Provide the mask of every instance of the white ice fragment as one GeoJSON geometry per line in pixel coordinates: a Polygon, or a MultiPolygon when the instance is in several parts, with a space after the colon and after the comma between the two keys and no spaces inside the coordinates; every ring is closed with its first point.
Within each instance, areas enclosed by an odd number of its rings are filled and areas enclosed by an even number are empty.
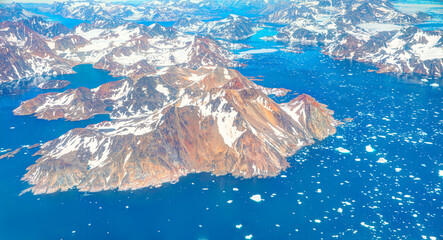
{"type": "Polygon", "coordinates": [[[439,87],[439,84],[437,83],[433,83],[431,84],[430,85],[430,86],[435,87],[439,87]]]}
{"type": "Polygon", "coordinates": [[[443,170],[439,170],[439,176],[442,177],[443,177],[443,170]]]}
{"type": "Polygon", "coordinates": [[[338,213],[342,213],[343,211],[343,209],[342,208],[338,208],[337,211],[338,213]]]}
{"type": "Polygon", "coordinates": [[[367,152],[374,152],[375,151],[374,147],[373,149],[371,145],[367,145],[365,148],[367,152]]]}
{"type": "Polygon", "coordinates": [[[340,147],[335,149],[341,153],[348,154],[350,153],[350,151],[344,148],[340,147]]]}
{"type": "Polygon", "coordinates": [[[242,224],[237,224],[236,227],[237,229],[241,229],[242,228],[242,224]]]}
{"type": "Polygon", "coordinates": [[[233,191],[239,191],[239,189],[237,188],[233,188],[233,191]]]}
{"type": "Polygon", "coordinates": [[[228,200],[227,203],[230,204],[234,201],[232,200],[228,200]]]}
{"type": "Polygon", "coordinates": [[[383,158],[379,158],[377,161],[377,163],[387,163],[387,160],[386,159],[382,157],[383,158]]]}
{"type": "Polygon", "coordinates": [[[264,199],[262,199],[260,194],[256,194],[250,197],[250,199],[254,201],[259,202],[264,201],[264,199]]]}
{"type": "Polygon", "coordinates": [[[250,234],[246,236],[245,235],[245,239],[252,239],[253,235],[251,234],[250,234]]]}
{"type": "Polygon", "coordinates": [[[403,169],[399,168],[395,168],[396,173],[397,172],[399,172],[403,169]]]}
{"type": "Polygon", "coordinates": [[[321,220],[317,219],[313,220],[317,223],[321,223],[321,220]]]}

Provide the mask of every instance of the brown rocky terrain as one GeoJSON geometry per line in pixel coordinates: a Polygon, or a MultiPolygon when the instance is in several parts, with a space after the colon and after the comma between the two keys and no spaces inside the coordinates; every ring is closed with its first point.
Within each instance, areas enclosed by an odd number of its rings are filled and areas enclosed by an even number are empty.
{"type": "Polygon", "coordinates": [[[22,115],[35,114],[40,118],[47,119],[64,118],[70,120],[86,119],[96,114],[110,113],[112,120],[103,122],[80,129],[73,129],[57,139],[43,144],[37,153],[40,157],[35,164],[29,167],[23,179],[33,186],[29,189],[36,194],[49,193],[76,188],[82,191],[99,191],[111,189],[127,190],[159,185],[163,183],[176,181],[181,177],[193,172],[211,172],[217,175],[231,174],[238,177],[275,176],[290,165],[286,159],[302,147],[335,133],[335,127],[341,123],[332,117],[333,112],[308,95],[300,95],[288,103],[277,104],[263,92],[261,88],[236,71],[220,67],[207,66],[195,70],[174,67],[161,69],[157,73],[136,78],[129,78],[105,84],[95,89],[80,88],[59,93],[44,94],[23,103],[13,113],[22,115]]]}

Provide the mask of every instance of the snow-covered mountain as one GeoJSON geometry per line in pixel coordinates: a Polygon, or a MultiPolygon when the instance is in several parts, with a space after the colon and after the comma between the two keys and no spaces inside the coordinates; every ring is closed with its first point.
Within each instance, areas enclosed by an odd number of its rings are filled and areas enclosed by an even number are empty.
{"type": "Polygon", "coordinates": [[[118,3],[102,1],[72,1],[56,2],[49,8],[43,8],[40,10],[68,18],[71,18],[92,21],[103,19],[121,19],[133,21],[175,21],[180,18],[191,15],[194,16],[198,16],[203,19],[209,19],[217,16],[220,5],[213,1],[196,1],[192,0],[180,1],[159,0],[157,1],[149,1],[136,5],[122,3],[118,3]]]}
{"type": "Polygon", "coordinates": [[[40,17],[33,16],[33,17],[20,21],[26,26],[27,26],[38,33],[47,37],[51,37],[51,38],[62,34],[66,34],[70,32],[69,28],[58,22],[49,22],[40,17]]]}
{"type": "Polygon", "coordinates": [[[11,3],[13,4],[8,4],[1,7],[0,8],[0,22],[6,21],[10,21],[12,22],[30,18],[34,16],[39,16],[39,15],[26,10],[18,3],[11,3]]]}
{"type": "Polygon", "coordinates": [[[81,191],[100,191],[110,189],[128,190],[160,185],[165,182],[177,181],[180,177],[195,172],[211,172],[217,175],[230,173],[238,177],[274,176],[289,166],[286,158],[304,146],[314,143],[314,139],[320,140],[334,133],[339,122],[332,117],[333,112],[308,95],[300,95],[289,103],[277,104],[263,92],[264,88],[253,83],[236,71],[219,67],[206,66],[195,70],[174,67],[164,68],[155,74],[108,83],[94,89],[79,88],[61,93],[48,93],[22,103],[13,113],[21,115],[34,114],[43,119],[65,118],[69,120],[87,119],[96,114],[110,113],[112,120],[70,131],[60,137],[43,145],[37,154],[42,156],[30,167],[23,179],[33,185],[29,190],[36,194],[51,193],[59,190],[64,191],[75,187],[81,191]]]}
{"type": "Polygon", "coordinates": [[[87,63],[92,64],[97,68],[108,69],[114,76],[130,76],[155,72],[157,67],[177,65],[195,68],[204,65],[239,66],[234,60],[235,56],[210,37],[205,37],[178,32],[172,28],[167,28],[155,23],[149,26],[116,20],[100,20],[89,23],[80,24],[66,34],[61,34],[65,28],[55,27],[59,24],[48,24],[39,18],[32,18],[21,22],[14,23],[6,22],[1,23],[0,43],[3,47],[2,52],[1,64],[4,69],[1,73],[0,79],[2,82],[41,75],[48,75],[73,73],[71,67],[77,64],[87,63]],[[32,27],[39,32],[48,36],[59,35],[53,38],[45,37],[25,25],[32,27]]]}
{"type": "Polygon", "coordinates": [[[211,38],[188,34],[176,31],[172,28],[164,27],[158,24],[154,24],[147,26],[130,22],[126,23],[111,28],[95,27],[102,25],[101,22],[94,22],[91,24],[84,23],[74,28],[73,32],[62,37],[54,39],[55,51],[58,55],[66,59],[82,63],[90,63],[99,68],[110,70],[112,75],[129,76],[136,74],[147,73],[146,71],[155,71],[155,67],[177,65],[192,67],[198,67],[204,65],[209,65],[236,66],[234,59],[234,55],[227,50],[218,45],[216,41],[211,38]],[[82,44],[76,44],[62,45],[58,43],[68,41],[80,41],[77,39],[82,39],[82,44]]]}
{"type": "Polygon", "coordinates": [[[324,2],[320,5],[310,5],[309,10],[317,14],[299,15],[285,26],[280,28],[278,35],[262,38],[266,40],[283,42],[288,44],[287,50],[297,52],[302,51],[304,46],[321,46],[324,53],[338,59],[350,59],[370,63],[380,68],[379,72],[408,73],[417,73],[437,76],[441,76],[443,55],[442,50],[442,31],[424,31],[410,25],[423,21],[429,16],[419,13],[410,15],[397,11],[389,1],[377,0],[361,0],[363,1],[338,3],[333,1],[328,4],[324,2]]]}
{"type": "Polygon", "coordinates": [[[54,75],[74,73],[71,68],[75,64],[67,59],[63,59],[53,52],[48,44],[52,40],[41,35],[25,25],[23,22],[7,22],[0,22],[0,82],[4,82],[41,75],[54,75]]]}
{"type": "Polygon", "coordinates": [[[253,35],[260,29],[257,23],[255,23],[249,18],[233,14],[230,14],[229,16],[223,19],[214,21],[210,21],[204,22],[194,18],[181,18],[174,24],[174,28],[181,31],[186,32],[190,32],[197,33],[205,35],[210,35],[214,37],[229,40],[239,40],[244,39],[253,35]]]}
{"type": "MultiPolygon", "coordinates": [[[[343,34],[328,40],[329,42],[323,50],[324,53],[340,59],[350,59],[358,61],[371,63],[375,65],[379,68],[378,72],[407,73],[414,73],[437,76],[442,76],[443,68],[443,31],[423,31],[416,27],[410,26],[397,30],[389,31],[361,32],[364,34],[343,34]]],[[[369,27],[374,28],[374,24],[369,27]]]]}

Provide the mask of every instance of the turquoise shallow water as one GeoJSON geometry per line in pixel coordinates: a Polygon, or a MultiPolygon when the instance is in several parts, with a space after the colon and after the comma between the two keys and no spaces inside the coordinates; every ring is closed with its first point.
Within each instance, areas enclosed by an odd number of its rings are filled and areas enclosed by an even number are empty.
{"type": "MultiPolygon", "coordinates": [[[[36,160],[32,155],[36,150],[23,150],[16,158],[0,160],[0,239],[243,239],[250,234],[256,239],[402,239],[443,238],[442,179],[438,172],[442,171],[443,95],[441,87],[430,87],[431,82],[442,83],[442,79],[431,79],[426,83],[418,76],[402,77],[368,72],[372,67],[365,64],[347,61],[337,61],[323,55],[316,49],[308,49],[302,54],[285,53],[280,51],[263,54],[255,54],[253,58],[245,61],[248,67],[237,69],[247,76],[260,76],[264,81],[257,83],[270,87],[282,87],[290,89],[294,92],[276,101],[287,101],[299,93],[308,93],[334,110],[338,119],[353,117],[355,121],[338,129],[337,135],[305,148],[289,159],[292,167],[275,178],[242,180],[227,176],[216,177],[209,174],[193,174],[183,178],[177,184],[166,184],[160,188],[121,192],[114,191],[86,194],[73,191],[37,196],[29,194],[17,196],[28,185],[20,181],[28,166],[36,160]],[[258,203],[249,199],[253,194],[260,194],[264,201],[258,203]],[[350,150],[349,155],[336,151],[340,147],[350,150]],[[374,152],[365,151],[368,144],[375,148],[374,152]],[[387,163],[379,163],[380,158],[386,159],[387,163]]],[[[11,112],[22,101],[47,91],[31,88],[13,95],[0,96],[0,149],[12,148],[56,138],[70,129],[106,120],[107,116],[98,116],[91,120],[75,122],[38,120],[29,116],[21,117],[13,116],[11,112]]],[[[105,71],[93,69],[90,64],[75,67],[77,74],[57,77],[71,81],[69,88],[81,86],[94,87],[114,79],[105,71]]],[[[279,48],[278,44],[258,40],[261,36],[274,33],[273,29],[266,29],[246,42],[259,49],[279,48]]]]}

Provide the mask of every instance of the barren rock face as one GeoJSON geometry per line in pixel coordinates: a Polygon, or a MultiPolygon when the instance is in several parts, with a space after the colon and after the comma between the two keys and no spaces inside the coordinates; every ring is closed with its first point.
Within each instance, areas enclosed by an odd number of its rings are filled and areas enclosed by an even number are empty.
{"type": "Polygon", "coordinates": [[[164,68],[155,74],[133,79],[126,79],[105,84],[93,90],[81,88],[62,93],[41,95],[24,103],[15,110],[16,114],[36,114],[39,118],[52,119],[56,116],[71,120],[86,119],[95,114],[110,113],[112,120],[70,131],[55,140],[45,143],[37,154],[42,156],[30,167],[23,179],[33,185],[30,189],[36,194],[49,193],[75,187],[82,191],[98,191],[117,188],[121,190],[136,189],[174,181],[191,172],[211,172],[218,175],[230,173],[238,177],[274,176],[289,166],[286,159],[302,147],[335,133],[338,122],[332,116],[333,112],[307,95],[300,95],[289,103],[277,104],[263,92],[276,93],[272,90],[257,86],[237,71],[224,68],[207,66],[194,70],[183,68],[164,68]]]}

